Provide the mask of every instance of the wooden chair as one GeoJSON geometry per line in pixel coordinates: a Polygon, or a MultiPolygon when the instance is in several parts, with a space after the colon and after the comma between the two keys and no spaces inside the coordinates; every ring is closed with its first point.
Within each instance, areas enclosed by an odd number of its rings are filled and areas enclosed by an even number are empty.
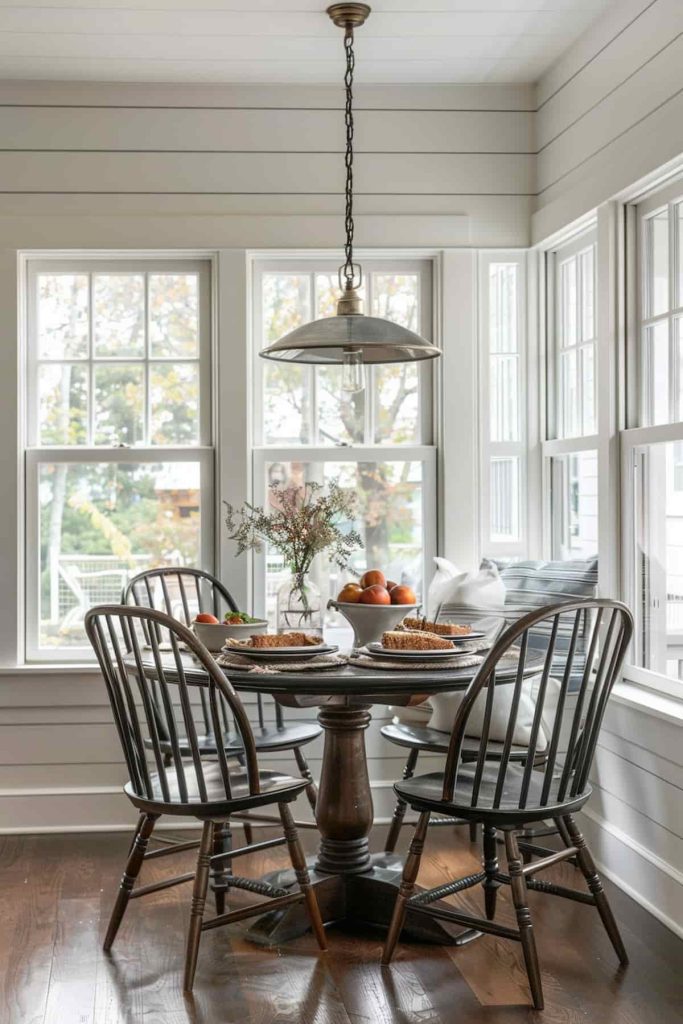
{"type": "Polygon", "coordinates": [[[84,625],[103,674],[130,779],[123,789],[140,815],[103,946],[109,951],[130,900],[185,882],[194,882],[184,972],[184,991],[192,990],[201,932],[304,900],[319,947],[326,949],[324,929],[289,805],[307,785],[306,780],[259,769],[253,732],[241,700],[205,648],[188,628],[157,609],[102,605],[87,612],[84,625]],[[269,899],[204,920],[205,903],[210,871],[221,873],[228,859],[286,843],[299,887],[298,891],[280,889],[260,881],[230,875],[230,887],[264,895],[269,899]],[[277,804],[283,832],[282,837],[212,856],[215,832],[236,812],[277,804]],[[243,765],[230,758],[218,743],[212,762],[202,756],[193,711],[192,690],[201,688],[214,729],[218,732],[225,714],[230,715],[241,744],[243,765]],[[201,840],[147,852],[148,841],[161,815],[191,816],[203,824],[201,840]],[[145,860],[199,847],[196,871],[136,888],[135,883],[145,860]],[[202,685],[188,682],[186,671],[189,660],[180,649],[183,644],[208,674],[202,685]],[[168,639],[170,654],[160,649],[158,627],[168,639]],[[148,641],[151,648],[144,666],[143,650],[148,641]],[[160,738],[162,724],[167,741],[160,738]]]}
{"type": "MultiPolygon", "coordinates": [[[[201,570],[190,568],[161,567],[141,572],[130,580],[123,592],[122,603],[154,608],[159,604],[166,613],[190,626],[193,618],[199,612],[209,612],[221,619],[226,611],[237,611],[237,605],[228,590],[217,578],[201,570]]],[[[281,706],[274,701],[274,725],[267,724],[262,694],[257,694],[258,727],[253,731],[257,752],[261,754],[292,751],[299,771],[307,782],[305,793],[313,811],[317,797],[317,788],[302,748],[320,736],[323,731],[316,722],[286,723],[281,706]]],[[[197,738],[201,755],[213,756],[216,751],[216,739],[205,699],[202,699],[204,733],[197,738]]],[[[226,719],[222,732],[223,749],[231,756],[242,757],[241,740],[226,719]]],[[[245,836],[251,842],[251,826],[245,822],[245,836]]],[[[169,738],[161,737],[167,753],[169,738]]]]}
{"type": "Polygon", "coordinates": [[[622,603],[599,599],[559,604],[532,612],[507,629],[493,647],[470,686],[455,719],[444,772],[417,777],[395,784],[396,793],[419,814],[381,961],[390,963],[408,908],[521,943],[535,1009],[543,1009],[543,994],[532,919],[527,900],[527,889],[575,900],[596,907],[621,964],[629,960],[590,852],[573,816],[590,798],[589,773],[610,691],[619,675],[633,631],[632,615],[622,603]],[[496,857],[484,860],[483,871],[414,895],[414,890],[431,813],[447,814],[503,831],[508,871],[500,872],[496,857]],[[547,641],[525,761],[516,762],[510,757],[524,680],[528,674],[529,636],[546,630],[547,641]],[[524,824],[554,819],[564,847],[528,864],[522,863],[516,831],[524,824]],[[503,748],[496,765],[488,760],[488,731],[495,703],[505,685],[513,687],[503,748]],[[486,918],[430,906],[433,902],[481,883],[486,895],[486,918]],[[580,891],[533,877],[542,870],[574,856],[590,891],[580,891]],[[477,762],[465,763],[462,757],[470,715],[478,699],[484,701],[484,725],[477,762]],[[501,884],[510,884],[518,928],[514,929],[495,922],[496,891],[501,884]],[[569,686],[584,613],[590,613],[590,633],[586,649],[580,652],[583,669],[579,689],[571,694],[569,686]],[[562,653],[564,668],[558,690],[549,701],[551,670],[556,678],[558,635],[568,634],[570,639],[562,653]],[[496,669],[501,659],[517,651],[519,664],[513,682],[496,681],[496,669]],[[545,746],[542,769],[534,769],[535,753],[545,746]],[[542,727],[544,716],[552,722],[547,733],[542,727]]]}

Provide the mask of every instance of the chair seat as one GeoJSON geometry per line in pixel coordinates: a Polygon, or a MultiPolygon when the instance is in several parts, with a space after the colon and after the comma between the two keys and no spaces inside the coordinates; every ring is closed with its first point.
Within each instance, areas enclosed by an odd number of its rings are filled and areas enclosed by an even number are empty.
{"type": "Polygon", "coordinates": [[[544,773],[532,771],[528,791],[527,808],[518,809],[519,798],[524,771],[521,767],[510,764],[506,773],[505,784],[499,807],[494,809],[491,805],[497,781],[497,769],[484,770],[477,805],[471,806],[474,771],[459,771],[453,801],[442,800],[444,776],[439,772],[411,778],[395,784],[394,789],[398,796],[416,810],[429,810],[445,815],[479,822],[497,824],[501,826],[544,820],[576,811],[588,800],[592,790],[589,785],[577,796],[558,800],[559,778],[553,779],[549,796],[544,806],[540,807],[544,773]]]}
{"type": "Polygon", "coordinates": [[[170,768],[166,771],[170,800],[164,799],[158,773],[149,773],[153,794],[151,798],[135,793],[132,782],[125,783],[124,791],[133,804],[140,809],[151,813],[185,815],[201,818],[226,817],[235,812],[264,805],[293,800],[308,784],[307,780],[292,777],[275,771],[261,770],[259,776],[261,792],[257,795],[250,794],[246,772],[230,770],[231,798],[226,798],[225,787],[218,764],[204,764],[203,771],[208,799],[203,803],[200,798],[194,766],[188,764],[185,768],[185,778],[188,794],[187,802],[181,802],[176,770],[170,768]]]}
{"type": "MultiPolygon", "coordinates": [[[[406,748],[427,752],[447,754],[449,748],[450,734],[412,723],[392,723],[381,728],[381,735],[393,743],[406,748]]],[[[462,760],[467,761],[475,760],[479,754],[480,741],[479,737],[465,737],[462,752],[462,760]]],[[[489,740],[487,747],[487,760],[499,760],[503,749],[503,743],[489,740]]],[[[524,761],[528,755],[528,748],[523,745],[513,745],[510,754],[511,761],[524,761]]],[[[536,753],[536,763],[543,762],[544,756],[542,751],[536,753]]]]}
{"type": "MultiPolygon", "coordinates": [[[[311,742],[321,735],[323,729],[314,722],[302,723],[287,724],[279,729],[275,725],[253,729],[257,753],[262,753],[295,749],[311,742]]],[[[223,736],[223,747],[227,754],[240,754],[243,750],[243,743],[239,736],[231,732],[226,732],[223,736]]],[[[197,736],[198,747],[201,755],[208,756],[216,753],[216,743],[214,734],[206,734],[197,736]]],[[[188,743],[182,737],[179,742],[180,753],[184,757],[191,757],[192,752],[188,743]]],[[[170,741],[162,740],[160,745],[163,753],[172,753],[170,741]]],[[[145,742],[146,747],[151,748],[151,742],[148,738],[145,742]]]]}

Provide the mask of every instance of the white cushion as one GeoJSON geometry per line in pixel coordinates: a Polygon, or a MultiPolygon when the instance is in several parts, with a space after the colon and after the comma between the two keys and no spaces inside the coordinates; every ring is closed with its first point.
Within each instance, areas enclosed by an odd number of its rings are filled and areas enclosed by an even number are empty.
{"type": "MultiPolygon", "coordinates": [[[[512,742],[519,745],[529,744],[541,675],[526,679],[522,685],[516,724],[512,742]]],[[[489,735],[490,740],[501,742],[505,740],[514,688],[514,682],[498,682],[494,696],[489,735]]],[[[429,725],[434,730],[451,733],[456,715],[464,696],[464,691],[436,695],[431,698],[433,710],[429,725]]],[[[548,737],[552,731],[560,683],[550,677],[537,743],[537,751],[545,751],[548,737]]],[[[486,700],[486,690],[482,690],[471,711],[466,728],[467,735],[476,737],[481,736],[484,719],[486,700]]]]}
{"type": "Polygon", "coordinates": [[[436,571],[428,589],[427,604],[427,612],[428,618],[436,617],[441,611],[446,612],[449,605],[455,605],[463,609],[482,610],[495,610],[503,608],[505,601],[505,586],[500,578],[497,566],[491,562],[483,563],[481,568],[474,572],[461,571],[455,565],[445,558],[438,557],[434,559],[436,571]]]}

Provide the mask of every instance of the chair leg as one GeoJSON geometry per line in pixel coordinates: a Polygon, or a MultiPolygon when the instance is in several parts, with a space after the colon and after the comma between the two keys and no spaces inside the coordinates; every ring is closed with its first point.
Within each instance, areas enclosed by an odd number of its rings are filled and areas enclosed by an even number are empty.
{"type": "Polygon", "coordinates": [[[497,896],[497,890],[501,884],[494,879],[499,869],[497,851],[496,828],[490,825],[483,825],[483,849],[484,861],[483,865],[486,877],[482,884],[484,891],[485,912],[488,920],[493,920],[495,916],[497,896]]]}
{"type": "MultiPolygon", "coordinates": [[[[221,860],[211,871],[211,877],[214,893],[216,912],[218,916],[225,912],[225,898],[228,885],[228,877],[231,872],[231,860],[221,860]]],[[[229,852],[232,847],[232,833],[227,822],[219,822],[214,825],[213,844],[213,856],[229,852]]]]}
{"type": "Polygon", "coordinates": [[[251,845],[253,842],[253,828],[250,823],[244,822],[243,827],[244,834],[247,845],[251,845]]]}
{"type": "MultiPolygon", "coordinates": [[[[395,807],[385,846],[385,852],[390,853],[394,852],[397,844],[406,810],[407,804],[400,798],[398,798],[395,807]]],[[[419,754],[418,749],[411,749],[403,773],[403,780],[411,778],[413,776],[419,754]]]]}
{"type": "Polygon", "coordinates": [[[392,917],[382,954],[381,962],[383,966],[390,963],[404,923],[407,910],[407,902],[414,890],[430,818],[430,811],[425,811],[420,814],[411,843],[409,853],[406,860],[401,881],[395,903],[392,917]]]}
{"type": "Polygon", "coordinates": [[[203,826],[193,886],[190,920],[188,931],[183,986],[183,991],[188,992],[192,990],[197,962],[210,869],[210,857],[213,844],[214,822],[206,821],[203,826]]]}
{"type": "Polygon", "coordinates": [[[522,872],[522,862],[516,834],[511,830],[505,832],[505,842],[512,897],[515,908],[524,959],[534,1006],[538,1010],[543,1010],[544,1003],[540,971],[533,928],[528,903],[526,880],[522,872]]]}
{"type": "Polygon", "coordinates": [[[295,747],[293,751],[297,765],[302,776],[308,780],[308,784],[305,791],[306,796],[313,811],[315,812],[318,790],[306,758],[302,751],[299,747],[295,747]]]}
{"type": "Polygon", "coordinates": [[[622,939],[619,929],[595,866],[594,860],[583,836],[571,815],[565,815],[563,820],[572,843],[577,849],[577,862],[595,902],[603,924],[621,964],[625,965],[629,963],[629,958],[622,939]]]}
{"type": "Polygon", "coordinates": [[[121,881],[103,945],[104,951],[109,951],[115,938],[127,907],[134,884],[140,872],[149,840],[159,815],[149,815],[141,814],[140,818],[121,881]]]}
{"type": "Polygon", "coordinates": [[[297,881],[304,896],[313,931],[320,949],[326,951],[327,944],[324,926],[321,916],[316,895],[312,887],[303,849],[300,842],[297,829],[288,803],[282,803],[278,806],[290,857],[297,881]]]}

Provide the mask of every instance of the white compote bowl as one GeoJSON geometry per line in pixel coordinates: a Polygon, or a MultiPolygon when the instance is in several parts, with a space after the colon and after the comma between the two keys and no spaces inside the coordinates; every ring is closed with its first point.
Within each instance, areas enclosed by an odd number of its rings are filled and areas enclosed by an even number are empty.
{"type": "Polygon", "coordinates": [[[379,605],[350,602],[341,602],[331,599],[328,603],[328,608],[333,608],[337,610],[347,619],[354,631],[354,648],[360,648],[371,642],[381,640],[383,633],[392,630],[405,617],[419,608],[419,604],[405,604],[379,605]]]}

